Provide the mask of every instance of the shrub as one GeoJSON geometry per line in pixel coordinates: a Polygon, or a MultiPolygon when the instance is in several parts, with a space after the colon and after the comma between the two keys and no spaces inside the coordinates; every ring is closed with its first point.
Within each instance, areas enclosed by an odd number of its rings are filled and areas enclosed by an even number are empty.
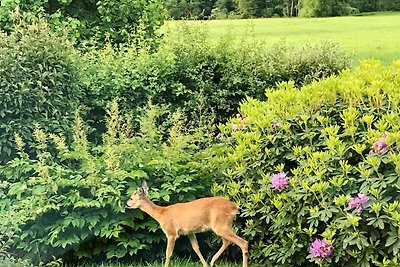
{"type": "MultiPolygon", "coordinates": [[[[119,112],[116,102],[112,103],[107,116],[107,130],[103,136],[103,145],[95,146],[88,142],[83,121],[78,117],[75,122],[72,145],[66,145],[64,135],[51,133],[38,126],[34,129],[35,145],[38,155],[30,158],[22,149],[25,145],[23,139],[17,134],[15,140],[20,152],[17,157],[0,167],[0,174],[5,177],[0,189],[0,219],[2,223],[1,229],[13,229],[14,235],[8,235],[14,242],[10,249],[36,263],[50,261],[53,257],[74,260],[84,258],[92,259],[97,255],[100,259],[119,258],[135,254],[143,250],[151,250],[154,258],[160,250],[159,242],[165,237],[156,222],[138,210],[125,211],[126,202],[130,194],[145,178],[153,189],[150,193],[151,199],[161,204],[188,201],[207,194],[210,174],[209,170],[203,169],[201,147],[206,145],[206,132],[203,127],[196,131],[190,131],[184,128],[181,116],[177,112],[171,119],[172,123],[167,132],[160,126],[156,126],[156,120],[164,112],[153,106],[149,106],[147,114],[140,119],[140,131],[135,133],[119,112]]],[[[164,246],[160,249],[164,252],[164,246]]]]}
{"type": "Polygon", "coordinates": [[[15,16],[20,16],[20,10],[23,16],[32,17],[41,17],[45,19],[53,31],[58,32],[69,31],[69,38],[79,43],[92,43],[103,45],[107,40],[115,44],[130,42],[137,44],[145,40],[151,44],[159,37],[155,31],[163,24],[166,17],[166,12],[162,2],[158,0],[140,1],[126,1],[122,0],[104,1],[53,1],[49,3],[45,1],[9,0],[0,6],[0,29],[8,32],[12,31],[15,25],[15,16]]]}
{"type": "Polygon", "coordinates": [[[89,69],[91,79],[89,83],[95,102],[89,105],[93,107],[92,117],[96,117],[107,103],[116,97],[120,99],[122,108],[134,114],[150,99],[156,104],[167,104],[173,109],[182,108],[194,122],[198,114],[216,113],[217,121],[222,121],[235,113],[241,101],[248,96],[265,100],[264,89],[273,86],[278,82],[292,80],[299,86],[337,73],[350,66],[350,59],[336,44],[328,43],[309,45],[296,49],[291,45],[281,42],[269,50],[264,49],[264,45],[251,42],[236,42],[227,37],[216,44],[207,40],[206,32],[198,28],[190,30],[184,26],[165,39],[156,53],[151,53],[144,51],[137,53],[135,48],[128,48],[122,52],[108,47],[97,53],[93,53],[87,56],[92,63],[89,69]]]}
{"type": "MultiPolygon", "coordinates": [[[[7,225],[1,224],[0,227],[0,266],[24,267],[28,267],[32,266],[29,260],[19,258],[19,256],[15,248],[17,241],[18,237],[16,229],[15,225],[7,225]]],[[[0,183],[0,208],[3,212],[8,206],[6,201],[2,201],[6,198],[5,197],[3,189],[6,183],[2,181],[0,183]]]]}
{"type": "Polygon", "coordinates": [[[68,126],[73,119],[73,115],[82,97],[83,93],[79,85],[80,81],[78,55],[71,44],[65,36],[52,33],[45,22],[37,19],[32,25],[22,21],[10,35],[0,31],[0,97],[1,101],[0,108],[1,127],[0,142],[0,162],[4,162],[13,157],[16,151],[12,140],[14,132],[18,132],[29,144],[32,139],[31,130],[35,122],[42,124],[48,130],[54,132],[63,132],[68,130],[68,126]]]}
{"type": "Polygon", "coordinates": [[[281,83],[276,90],[267,90],[267,102],[249,98],[240,108],[241,116],[220,127],[223,134],[222,141],[215,153],[219,159],[213,163],[224,174],[213,186],[212,192],[217,195],[225,195],[240,204],[241,212],[239,230],[252,244],[250,252],[253,261],[276,266],[312,266],[311,262],[321,266],[398,266],[400,246],[400,204],[398,200],[400,191],[400,126],[399,113],[400,61],[389,67],[384,67],[378,62],[371,61],[363,63],[353,71],[344,71],[340,74],[298,89],[291,83],[281,83]]]}

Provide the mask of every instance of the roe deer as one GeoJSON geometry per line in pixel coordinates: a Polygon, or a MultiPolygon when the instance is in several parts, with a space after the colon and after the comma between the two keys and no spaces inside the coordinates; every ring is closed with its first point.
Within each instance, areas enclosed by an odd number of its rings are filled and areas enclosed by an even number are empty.
{"type": "Polygon", "coordinates": [[[127,208],[138,208],[147,213],[159,223],[167,238],[166,261],[164,266],[168,267],[170,262],[176,240],[179,236],[186,235],[189,237],[192,247],[200,259],[204,267],[208,266],[199,249],[195,233],[211,230],[222,238],[222,246],[214,256],[210,262],[213,267],[216,261],[230,244],[234,243],[241,248],[243,256],[243,267],[248,267],[248,242],[235,234],[232,229],[232,223],[235,216],[238,211],[238,207],[233,203],[222,197],[211,197],[198,199],[187,203],[180,203],[164,207],[154,204],[148,197],[148,188],[147,183],[143,181],[142,186],[137,189],[131,196],[127,203],[127,208]]]}

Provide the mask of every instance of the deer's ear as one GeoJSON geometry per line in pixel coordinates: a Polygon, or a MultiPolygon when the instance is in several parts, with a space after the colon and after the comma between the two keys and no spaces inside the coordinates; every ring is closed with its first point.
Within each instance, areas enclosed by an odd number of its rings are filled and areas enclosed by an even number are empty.
{"type": "Polygon", "coordinates": [[[139,187],[137,190],[137,192],[140,196],[144,194],[144,191],[142,187],[139,187]]]}
{"type": "Polygon", "coordinates": [[[142,184],[141,189],[143,189],[143,193],[146,195],[148,195],[148,189],[149,189],[146,181],[143,181],[142,184]]]}

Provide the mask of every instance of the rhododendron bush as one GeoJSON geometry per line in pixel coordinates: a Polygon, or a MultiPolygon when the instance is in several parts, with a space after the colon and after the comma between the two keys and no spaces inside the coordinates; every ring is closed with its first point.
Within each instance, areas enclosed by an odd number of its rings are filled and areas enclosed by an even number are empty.
{"type": "Polygon", "coordinates": [[[250,255],[253,261],[276,266],[400,266],[400,260],[400,111],[400,61],[386,68],[373,60],[363,63],[356,69],[301,88],[294,88],[293,83],[282,83],[274,90],[267,90],[268,101],[249,99],[241,105],[240,114],[225,125],[220,126],[222,134],[215,167],[222,168],[223,177],[214,183],[213,194],[224,195],[237,202],[241,208],[238,230],[251,242],[250,255]]]}

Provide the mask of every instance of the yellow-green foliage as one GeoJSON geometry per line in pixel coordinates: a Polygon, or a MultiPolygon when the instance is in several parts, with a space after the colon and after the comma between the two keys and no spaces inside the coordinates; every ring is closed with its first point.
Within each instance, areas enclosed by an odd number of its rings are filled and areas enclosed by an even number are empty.
{"type": "MultiPolygon", "coordinates": [[[[389,67],[385,67],[378,61],[364,61],[363,64],[353,70],[343,70],[339,76],[332,76],[318,82],[314,82],[301,88],[296,88],[292,82],[286,82],[279,84],[277,88],[271,88],[266,91],[267,101],[260,101],[256,99],[250,99],[240,107],[240,113],[245,116],[247,123],[259,125],[262,130],[266,126],[270,126],[274,121],[287,119],[300,113],[309,114],[314,114],[324,105],[335,103],[339,98],[350,107],[356,107],[359,105],[368,105],[372,108],[378,108],[388,103],[390,110],[396,111],[400,100],[400,61],[396,61],[389,67]]],[[[228,123],[227,127],[222,127],[223,132],[230,127],[228,123]]],[[[233,121],[237,123],[238,119],[233,121]]]]}
{"type": "Polygon", "coordinates": [[[367,61],[352,71],[344,71],[340,75],[296,89],[291,83],[281,84],[277,90],[267,90],[268,101],[250,99],[241,105],[239,116],[221,127],[224,152],[219,148],[218,166],[223,166],[224,177],[214,184],[213,193],[226,195],[241,205],[240,231],[252,244],[251,254],[254,261],[283,266],[310,266],[314,263],[323,266],[398,266],[400,247],[400,204],[398,200],[400,193],[400,114],[399,106],[400,96],[400,62],[396,62],[387,68],[375,61],[367,61]],[[325,259],[312,257],[308,249],[315,238],[326,238],[333,247],[333,254],[325,259]],[[272,185],[271,176],[284,171],[290,186],[279,190],[272,185]],[[350,199],[357,197],[360,192],[369,198],[369,203],[358,210],[351,206],[350,199]]]}

